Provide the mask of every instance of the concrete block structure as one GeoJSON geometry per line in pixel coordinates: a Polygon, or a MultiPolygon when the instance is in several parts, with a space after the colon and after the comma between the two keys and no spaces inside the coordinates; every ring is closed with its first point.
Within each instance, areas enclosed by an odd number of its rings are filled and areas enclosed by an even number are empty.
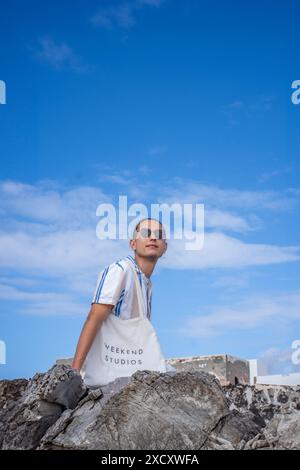
{"type": "Polygon", "coordinates": [[[249,361],[226,354],[224,355],[218,355],[196,356],[188,357],[170,358],[166,361],[179,371],[190,371],[201,370],[212,374],[219,379],[222,385],[235,384],[241,383],[246,384],[250,383],[249,361]]]}

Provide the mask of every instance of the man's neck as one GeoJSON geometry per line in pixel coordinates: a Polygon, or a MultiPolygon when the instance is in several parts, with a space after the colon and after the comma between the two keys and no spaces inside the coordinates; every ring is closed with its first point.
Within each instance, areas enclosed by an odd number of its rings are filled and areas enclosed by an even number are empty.
{"type": "Polygon", "coordinates": [[[146,276],[148,279],[151,276],[157,261],[157,259],[150,259],[138,256],[139,255],[135,254],[135,260],[141,270],[146,276]]]}

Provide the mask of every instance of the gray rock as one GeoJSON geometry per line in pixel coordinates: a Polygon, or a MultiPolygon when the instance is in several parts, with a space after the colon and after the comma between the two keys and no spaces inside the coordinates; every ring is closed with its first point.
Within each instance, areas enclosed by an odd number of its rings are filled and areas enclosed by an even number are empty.
{"type": "Polygon", "coordinates": [[[130,378],[120,379],[102,388],[103,394],[96,402],[93,398],[86,399],[78,404],[73,412],[65,412],[43,437],[40,448],[81,449],[183,449],[236,448],[241,441],[254,437],[260,430],[255,423],[242,417],[239,412],[230,410],[220,383],[211,375],[200,371],[194,372],[163,373],[144,371],[138,371],[130,378]]]}
{"type": "Polygon", "coordinates": [[[291,387],[280,385],[262,385],[258,384],[254,386],[243,386],[239,385],[235,387],[229,386],[224,388],[227,397],[231,404],[231,409],[235,409],[244,415],[251,413],[253,421],[261,427],[261,431],[252,439],[245,443],[245,449],[300,449],[300,386],[291,387]]]}
{"type": "Polygon", "coordinates": [[[83,384],[79,373],[69,367],[61,365],[52,367],[46,374],[36,374],[29,382],[27,386],[17,401],[10,402],[0,413],[0,449],[33,449],[38,446],[40,440],[50,426],[56,422],[59,417],[66,408],[74,408],[82,396],[88,392],[83,384]]]}
{"type": "Polygon", "coordinates": [[[4,380],[0,381],[0,409],[2,410],[6,408],[10,402],[18,400],[26,388],[28,384],[28,379],[16,379],[14,380],[4,380]]]}
{"type": "Polygon", "coordinates": [[[246,446],[247,449],[272,448],[281,449],[300,449],[300,411],[284,411],[280,413],[276,413],[263,430],[253,439],[248,442],[246,446]]]}
{"type": "Polygon", "coordinates": [[[262,385],[258,384],[254,386],[246,385],[228,386],[223,388],[227,398],[231,404],[231,409],[236,409],[243,413],[247,413],[251,412],[259,425],[264,426],[271,420],[276,413],[280,413],[288,411],[300,410],[300,387],[292,387],[280,385],[262,385]]]}
{"type": "Polygon", "coordinates": [[[92,449],[121,450],[125,449],[168,450],[181,450],[283,448],[300,448],[300,387],[251,385],[222,386],[214,375],[201,371],[170,371],[163,373],[148,371],[138,371],[130,377],[120,377],[110,384],[97,388],[85,388],[81,375],[68,365],[56,364],[45,374],[37,374],[28,382],[0,381],[0,399],[4,404],[0,414],[0,449],[92,449]]]}

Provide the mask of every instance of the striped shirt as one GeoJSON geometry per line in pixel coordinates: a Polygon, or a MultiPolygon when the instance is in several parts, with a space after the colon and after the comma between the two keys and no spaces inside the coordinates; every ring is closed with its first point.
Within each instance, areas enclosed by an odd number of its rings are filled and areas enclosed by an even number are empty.
{"type": "Polygon", "coordinates": [[[115,305],[111,313],[122,319],[128,319],[138,316],[138,302],[136,293],[136,289],[133,271],[127,263],[132,263],[137,272],[139,281],[141,286],[145,302],[147,306],[147,318],[151,321],[152,284],[150,279],[144,274],[133,257],[130,255],[125,258],[116,261],[103,269],[100,273],[98,277],[93,297],[91,304],[95,303],[115,305]]]}

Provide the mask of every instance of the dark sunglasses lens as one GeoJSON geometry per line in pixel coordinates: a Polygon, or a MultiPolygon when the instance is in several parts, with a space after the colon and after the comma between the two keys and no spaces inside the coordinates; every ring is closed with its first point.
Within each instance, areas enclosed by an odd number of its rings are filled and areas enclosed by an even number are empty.
{"type": "Polygon", "coordinates": [[[141,237],[143,238],[147,238],[151,236],[151,230],[147,228],[142,228],[140,231],[141,237]]]}
{"type": "Polygon", "coordinates": [[[164,233],[163,235],[163,230],[159,229],[155,231],[155,234],[156,238],[161,239],[165,238],[163,237],[164,233]]]}
{"type": "MultiPolygon", "coordinates": [[[[152,233],[151,229],[147,228],[141,228],[140,230],[140,234],[142,238],[150,238],[152,233]]],[[[155,238],[159,239],[163,239],[165,238],[164,233],[165,232],[161,229],[157,229],[153,231],[155,238]]]]}

